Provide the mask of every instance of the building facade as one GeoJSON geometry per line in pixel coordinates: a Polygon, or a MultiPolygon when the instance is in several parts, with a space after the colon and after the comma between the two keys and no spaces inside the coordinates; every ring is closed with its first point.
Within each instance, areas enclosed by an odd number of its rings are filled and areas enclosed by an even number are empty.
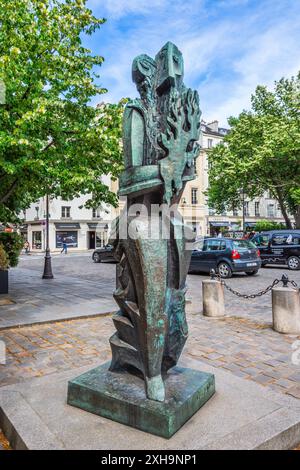
{"type": "MultiPolygon", "coordinates": [[[[105,204],[97,209],[88,209],[83,206],[89,198],[89,194],[69,201],[58,199],[50,200],[49,207],[50,218],[49,225],[49,242],[51,251],[58,251],[62,249],[62,241],[66,242],[70,250],[74,251],[91,250],[103,246],[107,243],[112,221],[118,216],[124,205],[121,199],[118,209],[105,204]]],[[[179,209],[187,225],[192,226],[197,236],[216,235],[221,231],[241,231],[243,222],[243,210],[225,212],[220,215],[208,207],[205,193],[208,188],[208,156],[209,150],[222,141],[228,130],[219,127],[217,120],[211,123],[201,122],[202,133],[200,142],[201,148],[200,155],[196,162],[196,179],[187,183],[179,205],[179,209]]],[[[44,251],[46,240],[45,234],[46,224],[46,197],[31,205],[24,215],[24,224],[22,228],[23,238],[27,239],[33,251],[44,251]]],[[[245,223],[245,228],[251,229],[257,221],[267,219],[278,222],[284,222],[278,203],[266,192],[263,197],[244,201],[245,223]]],[[[102,181],[116,194],[118,190],[118,181],[112,181],[109,176],[104,176],[102,181]]]]}
{"type": "MultiPolygon", "coordinates": [[[[77,251],[92,250],[107,244],[111,222],[119,213],[119,208],[116,209],[109,205],[103,204],[98,209],[88,209],[83,206],[90,197],[89,195],[84,195],[69,201],[58,198],[49,201],[49,240],[50,250],[55,252],[62,250],[62,244],[66,241],[68,248],[72,251],[77,251]]],[[[24,239],[29,241],[31,251],[44,251],[46,246],[46,198],[42,198],[35,203],[31,204],[30,208],[25,211],[24,218],[24,224],[21,229],[24,239]]],[[[116,183],[111,180],[109,176],[104,176],[103,181],[112,191],[116,192],[117,188],[116,183]]]]}
{"type": "MultiPolygon", "coordinates": [[[[192,225],[197,236],[216,235],[221,231],[241,231],[243,228],[243,210],[229,211],[219,214],[208,206],[205,194],[208,188],[209,181],[208,154],[210,149],[220,143],[229,130],[219,127],[218,120],[211,123],[201,122],[201,128],[202,132],[200,144],[201,144],[201,151],[196,163],[196,168],[197,176],[195,180],[188,182],[184,191],[179,208],[187,224],[192,225]]],[[[276,200],[272,198],[267,191],[263,197],[252,200],[244,199],[245,229],[251,230],[259,220],[270,220],[285,223],[278,204],[276,200]]]]}

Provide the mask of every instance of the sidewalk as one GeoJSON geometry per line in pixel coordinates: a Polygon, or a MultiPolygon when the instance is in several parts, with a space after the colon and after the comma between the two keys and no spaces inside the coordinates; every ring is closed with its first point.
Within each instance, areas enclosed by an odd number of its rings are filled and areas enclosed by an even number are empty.
{"type": "Polygon", "coordinates": [[[50,280],[43,280],[41,276],[41,272],[27,268],[18,267],[9,271],[9,294],[6,296],[1,295],[0,310],[0,329],[36,323],[42,323],[66,319],[103,314],[115,311],[117,307],[111,295],[114,286],[101,286],[99,282],[90,280],[82,279],[62,274],[55,273],[55,278],[50,280]]]}

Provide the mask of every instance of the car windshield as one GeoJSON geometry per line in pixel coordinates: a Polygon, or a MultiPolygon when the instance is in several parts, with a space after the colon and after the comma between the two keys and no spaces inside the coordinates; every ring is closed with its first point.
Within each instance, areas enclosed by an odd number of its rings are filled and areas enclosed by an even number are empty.
{"type": "Polygon", "coordinates": [[[236,249],[251,249],[256,248],[255,244],[250,241],[246,240],[234,240],[233,243],[233,247],[236,249]]]}

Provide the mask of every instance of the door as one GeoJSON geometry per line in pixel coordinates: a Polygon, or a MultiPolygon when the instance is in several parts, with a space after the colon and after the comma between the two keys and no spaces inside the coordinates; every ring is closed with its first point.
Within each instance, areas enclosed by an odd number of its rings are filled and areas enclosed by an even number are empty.
{"type": "Polygon", "coordinates": [[[251,240],[257,247],[260,251],[260,256],[263,263],[271,263],[273,262],[273,258],[271,254],[270,239],[270,235],[268,234],[259,234],[254,237],[251,240]]]}
{"type": "Polygon", "coordinates": [[[281,264],[285,264],[288,257],[288,251],[292,252],[291,247],[293,247],[293,237],[292,233],[274,233],[271,240],[271,256],[273,257],[274,263],[281,264]]]}
{"type": "Polygon", "coordinates": [[[95,249],[96,247],[96,235],[95,231],[89,231],[88,234],[88,249],[95,249]]]}
{"type": "Polygon", "coordinates": [[[215,269],[216,271],[217,266],[221,260],[224,256],[226,249],[226,241],[222,239],[208,239],[206,244],[206,248],[204,257],[205,269],[208,273],[212,270],[210,269],[215,269]]]}
{"type": "Polygon", "coordinates": [[[192,271],[200,271],[204,268],[202,267],[203,251],[203,238],[195,243],[194,249],[192,253],[191,258],[189,270],[192,271]]]}

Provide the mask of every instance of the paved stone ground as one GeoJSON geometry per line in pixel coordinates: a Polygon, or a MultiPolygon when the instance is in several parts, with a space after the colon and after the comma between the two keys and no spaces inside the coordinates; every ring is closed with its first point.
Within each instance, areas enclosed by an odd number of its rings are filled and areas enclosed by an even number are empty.
{"type": "MultiPolygon", "coordinates": [[[[112,298],[115,282],[115,265],[111,263],[104,263],[96,264],[92,262],[91,253],[82,254],[54,255],[52,260],[54,280],[42,280],[43,264],[43,255],[22,256],[18,267],[10,270],[10,290],[8,296],[0,295],[0,328],[46,321],[58,321],[63,318],[70,318],[110,312],[115,309],[116,305],[112,298]]],[[[275,268],[271,267],[259,270],[259,274],[251,278],[243,274],[236,275],[226,282],[231,286],[245,293],[257,292],[272,283],[275,278],[281,278],[282,274],[285,272],[300,285],[300,271],[292,272],[283,267],[275,268]]],[[[270,293],[256,299],[245,301],[226,292],[226,309],[229,314],[267,321],[271,321],[271,297],[270,293]]],[[[188,290],[187,297],[191,300],[195,313],[202,310],[202,302],[201,281],[209,276],[203,274],[188,275],[188,290]]]]}
{"type": "MultiPolygon", "coordinates": [[[[115,283],[115,265],[106,263],[94,264],[88,255],[53,256],[53,269],[56,279],[49,281],[42,280],[43,260],[42,256],[22,257],[19,267],[10,271],[10,295],[0,297],[0,338],[5,342],[7,349],[7,365],[0,365],[0,386],[17,383],[29,379],[76,368],[97,362],[102,363],[110,358],[110,351],[108,339],[114,330],[111,318],[107,316],[61,321],[62,318],[99,313],[110,312],[115,309],[115,304],[111,298],[115,283]],[[50,320],[58,320],[54,323],[38,324],[16,328],[12,325],[50,320]]],[[[288,335],[281,335],[271,330],[271,303],[270,294],[251,300],[244,300],[233,296],[226,292],[226,318],[214,319],[203,317],[200,313],[202,309],[201,282],[208,275],[194,274],[188,276],[188,297],[190,301],[187,308],[190,334],[184,353],[185,360],[196,358],[210,365],[229,371],[235,375],[258,383],[279,392],[300,398],[300,365],[292,364],[291,357],[293,352],[292,345],[299,337],[288,335]]],[[[288,272],[286,268],[263,268],[257,276],[250,278],[242,274],[227,281],[233,288],[246,293],[256,292],[264,288],[285,272],[300,285],[300,272],[288,272]]]]}
{"type": "MultiPolygon", "coordinates": [[[[190,333],[184,352],[185,359],[195,358],[215,367],[219,367],[232,372],[233,374],[269,387],[278,392],[289,394],[300,399],[300,367],[291,363],[291,356],[293,352],[292,345],[298,337],[290,335],[281,335],[273,331],[268,323],[263,323],[245,318],[227,317],[220,319],[211,319],[198,314],[189,313],[188,318],[190,333]]],[[[101,363],[110,358],[110,350],[108,340],[114,329],[110,316],[99,317],[60,322],[44,325],[37,325],[15,329],[8,329],[0,332],[0,338],[5,342],[7,349],[7,364],[0,366],[0,386],[16,383],[24,380],[78,367],[94,363],[96,358],[101,363]]]]}
{"type": "Polygon", "coordinates": [[[54,279],[50,280],[43,280],[42,277],[44,260],[42,256],[22,257],[18,267],[10,270],[9,275],[9,296],[0,295],[0,329],[11,326],[58,320],[62,318],[78,317],[86,315],[92,315],[111,312],[117,307],[112,297],[115,280],[115,264],[102,264],[99,270],[99,265],[92,262],[90,252],[86,255],[55,255],[52,260],[54,279]]]}

